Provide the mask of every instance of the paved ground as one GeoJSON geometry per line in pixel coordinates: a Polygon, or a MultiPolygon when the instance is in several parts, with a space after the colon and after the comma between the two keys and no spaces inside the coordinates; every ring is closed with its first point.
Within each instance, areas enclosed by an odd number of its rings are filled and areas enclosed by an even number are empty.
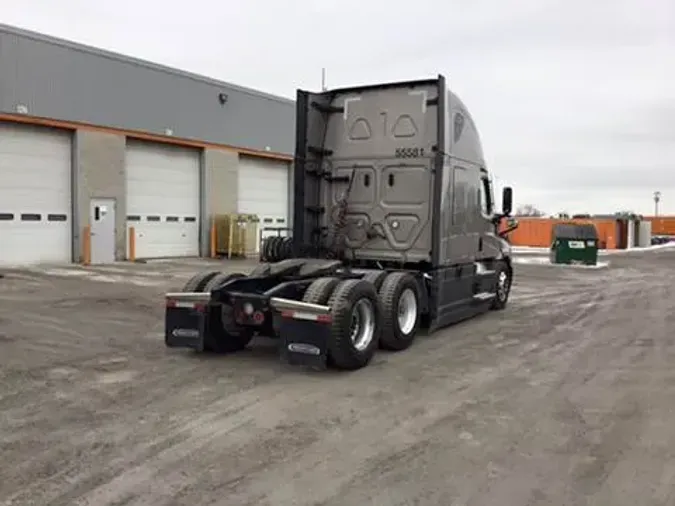
{"type": "Polygon", "coordinates": [[[501,506],[548,505],[650,506],[675,504],[675,331],[675,249],[613,258],[608,269],[584,270],[520,264],[511,304],[505,313],[493,313],[420,339],[412,349],[400,354],[380,353],[370,367],[354,373],[313,373],[288,368],[278,361],[273,343],[257,343],[252,350],[228,357],[208,357],[165,349],[161,339],[161,292],[180,286],[202,261],[98,268],[93,278],[76,268],[53,269],[48,272],[7,272],[0,285],[0,505],[108,506],[307,505],[342,506],[360,505],[501,506]]]}

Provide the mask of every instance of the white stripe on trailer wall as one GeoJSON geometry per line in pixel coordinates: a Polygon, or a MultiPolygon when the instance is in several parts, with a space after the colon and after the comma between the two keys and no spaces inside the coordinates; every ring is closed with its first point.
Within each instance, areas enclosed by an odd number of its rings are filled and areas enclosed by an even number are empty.
{"type": "Polygon", "coordinates": [[[149,258],[195,256],[199,256],[200,196],[200,154],[197,150],[175,146],[128,140],[126,156],[127,194],[127,226],[135,227],[136,241],[136,258],[149,258]]]}
{"type": "MultiPolygon", "coordinates": [[[[289,227],[289,198],[290,164],[286,162],[240,155],[239,160],[238,185],[238,212],[245,214],[255,214],[261,219],[260,227],[289,227]]],[[[262,236],[276,235],[276,233],[266,232],[262,236]]]]}
{"type": "Polygon", "coordinates": [[[72,263],[72,202],[71,191],[72,169],[72,132],[49,128],[0,122],[0,265],[32,265],[42,263],[72,263]]]}

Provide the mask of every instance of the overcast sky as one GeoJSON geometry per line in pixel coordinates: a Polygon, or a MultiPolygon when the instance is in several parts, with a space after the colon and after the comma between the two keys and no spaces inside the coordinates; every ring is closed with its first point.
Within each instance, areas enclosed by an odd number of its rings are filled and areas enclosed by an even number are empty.
{"type": "Polygon", "coordinates": [[[0,21],[293,98],[297,87],[319,89],[322,65],[328,68],[328,87],[372,82],[427,77],[443,73],[472,112],[480,132],[489,166],[499,183],[513,185],[517,204],[532,204],[547,212],[612,212],[625,209],[652,215],[654,190],[662,191],[661,212],[675,214],[675,0],[288,0],[216,1],[117,0],[109,3],[86,0],[3,0],[0,21]]]}

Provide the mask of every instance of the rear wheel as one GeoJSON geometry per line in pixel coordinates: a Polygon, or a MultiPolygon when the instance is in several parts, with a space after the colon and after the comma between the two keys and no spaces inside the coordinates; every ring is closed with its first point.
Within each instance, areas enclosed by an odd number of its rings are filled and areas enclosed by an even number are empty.
{"type": "Polygon", "coordinates": [[[329,299],[328,304],[332,309],[331,338],[329,349],[331,364],[337,368],[347,370],[355,370],[366,366],[372,358],[377,348],[381,327],[381,314],[377,292],[372,284],[364,280],[352,279],[340,282],[329,299]]]}
{"type": "MultiPolygon", "coordinates": [[[[253,329],[237,325],[234,320],[232,307],[223,303],[220,311],[211,311],[209,317],[209,328],[204,341],[204,350],[218,353],[230,353],[244,349],[251,341],[255,333],[253,329]]],[[[208,292],[229,281],[246,277],[244,274],[238,273],[227,274],[219,273],[206,284],[203,291],[208,292]]]]}
{"type": "Polygon", "coordinates": [[[322,278],[319,278],[312,282],[303,296],[303,302],[324,305],[327,303],[336,287],[341,281],[337,278],[326,277],[322,278]]]}
{"type": "Polygon", "coordinates": [[[379,291],[383,283],[385,278],[387,277],[388,273],[384,271],[372,271],[365,274],[362,279],[366,280],[374,285],[375,289],[379,291]]]}
{"type": "Polygon", "coordinates": [[[188,280],[184,286],[181,292],[203,292],[205,285],[214,277],[221,273],[217,271],[208,271],[204,272],[198,273],[188,280]]]}
{"type": "Polygon", "coordinates": [[[229,281],[234,279],[238,279],[246,277],[246,275],[239,273],[225,274],[227,273],[218,273],[217,275],[211,278],[203,287],[202,291],[206,292],[210,292],[217,287],[222,284],[229,281]]]}
{"type": "Polygon", "coordinates": [[[392,351],[400,351],[410,347],[416,336],[420,323],[420,296],[418,283],[412,275],[404,272],[393,272],[386,277],[380,289],[379,293],[382,306],[383,318],[382,334],[380,340],[380,347],[392,351]]]}

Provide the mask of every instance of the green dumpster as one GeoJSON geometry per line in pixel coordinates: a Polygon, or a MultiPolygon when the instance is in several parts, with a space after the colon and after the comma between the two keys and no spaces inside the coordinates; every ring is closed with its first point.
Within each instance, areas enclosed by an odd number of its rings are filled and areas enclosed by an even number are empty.
{"type": "Polygon", "coordinates": [[[596,227],[593,224],[561,223],[554,225],[552,233],[552,243],[550,253],[550,257],[551,263],[558,264],[573,264],[596,265],[598,257],[598,236],[596,227]]]}

